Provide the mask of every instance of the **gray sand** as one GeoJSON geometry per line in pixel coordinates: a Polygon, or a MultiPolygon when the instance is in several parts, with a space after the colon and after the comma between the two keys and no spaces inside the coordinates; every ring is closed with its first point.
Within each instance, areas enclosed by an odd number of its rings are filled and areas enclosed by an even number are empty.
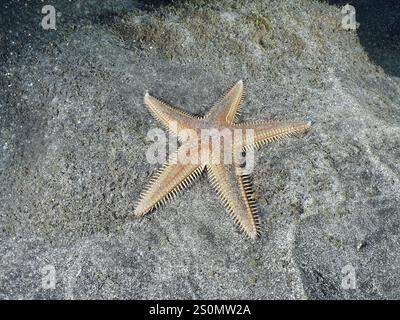
{"type": "MultiPolygon", "coordinates": [[[[104,1],[101,7],[93,1],[78,0],[69,5],[67,1],[52,1],[61,14],[56,31],[44,31],[39,26],[41,4],[32,9],[31,29],[15,26],[15,30],[30,32],[38,41],[18,41],[15,56],[4,55],[15,49],[7,42],[2,49],[0,112],[0,298],[149,299],[171,298],[232,299],[344,299],[400,298],[400,214],[399,210],[400,170],[400,79],[389,75],[370,60],[355,31],[342,31],[340,8],[318,1],[255,1],[252,5],[228,0],[196,7],[192,4],[147,8],[132,1],[104,1]],[[227,88],[242,78],[247,90],[242,119],[296,119],[313,121],[308,134],[266,145],[256,153],[256,166],[252,175],[257,199],[261,209],[262,237],[254,242],[239,233],[204,176],[172,203],[141,219],[132,216],[135,202],[151,175],[159,166],[147,163],[145,153],[150,143],[146,138],[148,130],[159,126],[142,102],[146,90],[191,113],[204,114],[227,88]],[[46,288],[46,270],[55,271],[55,289],[46,288]]],[[[0,41],[5,42],[8,28],[1,31],[0,41]]]]}

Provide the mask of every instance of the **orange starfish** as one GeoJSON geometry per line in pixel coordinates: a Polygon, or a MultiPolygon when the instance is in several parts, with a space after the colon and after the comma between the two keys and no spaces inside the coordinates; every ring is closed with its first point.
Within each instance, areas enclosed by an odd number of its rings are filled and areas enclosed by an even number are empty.
{"type": "Polygon", "coordinates": [[[260,235],[260,227],[258,215],[258,209],[254,198],[249,176],[241,167],[240,156],[242,152],[289,135],[306,131],[310,126],[310,122],[264,121],[257,121],[237,123],[238,112],[243,98],[243,82],[240,80],[229,90],[207,115],[200,117],[193,116],[177,109],[146,93],[144,101],[154,116],[172,133],[176,135],[182,144],[175,153],[171,155],[167,162],[153,177],[150,184],[141,195],[135,211],[135,216],[142,216],[170,200],[180,191],[186,187],[207,168],[212,185],[215,187],[225,206],[241,231],[245,232],[249,237],[255,239],[260,235]],[[231,132],[231,138],[235,130],[249,131],[253,135],[232,139],[224,139],[224,146],[219,143],[215,144],[215,140],[202,139],[204,130],[220,132],[231,132]],[[231,156],[232,161],[219,161],[222,152],[225,156],[231,156]]]}

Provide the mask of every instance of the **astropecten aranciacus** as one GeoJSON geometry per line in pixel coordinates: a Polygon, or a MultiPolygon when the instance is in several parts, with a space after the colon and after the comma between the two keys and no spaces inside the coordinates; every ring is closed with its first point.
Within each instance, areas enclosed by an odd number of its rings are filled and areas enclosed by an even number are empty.
{"type": "Polygon", "coordinates": [[[310,126],[311,122],[283,121],[272,120],[268,121],[263,121],[238,122],[239,109],[242,103],[244,91],[243,83],[240,79],[215,105],[208,114],[201,117],[191,115],[175,108],[147,93],[145,94],[144,101],[153,115],[166,127],[168,131],[176,135],[182,144],[152,178],[148,186],[141,195],[135,210],[135,216],[141,216],[155,209],[169,201],[198,177],[206,170],[212,185],[214,186],[223,203],[238,226],[240,230],[253,239],[258,237],[260,233],[259,209],[253,195],[253,190],[249,175],[243,170],[239,155],[247,150],[257,148],[266,143],[294,134],[305,132],[310,126]],[[227,150],[231,155],[232,161],[216,161],[215,153],[219,156],[221,152],[215,152],[215,141],[211,139],[201,139],[203,130],[233,132],[239,130],[252,132],[251,139],[247,135],[239,139],[226,139],[220,149],[226,156],[227,150]],[[187,135],[187,130],[190,130],[196,134],[187,135]],[[179,161],[184,158],[189,161],[179,161]]]}

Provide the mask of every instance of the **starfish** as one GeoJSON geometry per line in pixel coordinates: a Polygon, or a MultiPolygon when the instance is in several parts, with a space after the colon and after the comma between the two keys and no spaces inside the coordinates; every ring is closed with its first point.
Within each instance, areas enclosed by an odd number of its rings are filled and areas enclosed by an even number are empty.
{"type": "Polygon", "coordinates": [[[244,152],[255,149],[266,143],[271,142],[290,135],[305,132],[310,126],[311,122],[279,121],[275,120],[267,121],[255,121],[238,123],[239,110],[243,100],[244,90],[243,81],[240,80],[216,103],[209,113],[203,116],[195,116],[179,110],[163,101],[151,96],[147,91],[144,97],[144,101],[153,116],[165,126],[169,132],[176,135],[181,144],[177,151],[170,156],[167,161],[152,178],[148,186],[140,196],[135,211],[135,216],[142,216],[165,204],[191,183],[206,170],[210,180],[228,211],[241,231],[254,240],[260,235],[260,223],[258,215],[259,210],[255,200],[249,174],[244,171],[240,157],[244,152]],[[225,140],[223,145],[211,143],[209,139],[200,139],[204,130],[216,130],[220,132],[233,132],[237,130],[249,131],[253,135],[244,137],[225,140]],[[231,156],[232,161],[216,161],[221,154],[231,156]],[[215,147],[223,148],[222,152],[215,147]],[[178,161],[184,158],[188,161],[178,161]],[[194,134],[188,134],[188,130],[194,134]]]}

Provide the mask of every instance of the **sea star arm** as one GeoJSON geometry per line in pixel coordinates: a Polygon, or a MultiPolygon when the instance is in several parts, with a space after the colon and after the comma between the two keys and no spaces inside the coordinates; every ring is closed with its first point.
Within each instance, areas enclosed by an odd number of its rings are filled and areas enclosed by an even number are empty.
{"type": "Polygon", "coordinates": [[[220,165],[215,164],[207,166],[211,183],[216,189],[225,206],[241,231],[245,232],[250,238],[254,239],[258,237],[260,232],[259,227],[258,211],[257,206],[253,197],[253,190],[248,176],[240,174],[239,168],[232,164],[230,165],[220,165]]]}
{"type": "Polygon", "coordinates": [[[184,129],[188,129],[196,127],[199,123],[201,118],[191,115],[172,106],[163,101],[156,98],[152,96],[146,92],[144,99],[144,101],[148,108],[155,118],[163,124],[169,132],[174,134],[180,137],[179,132],[184,129]]]}
{"type": "Polygon", "coordinates": [[[239,114],[239,110],[243,101],[244,91],[243,80],[239,80],[230,90],[228,90],[225,94],[214,106],[210,112],[206,117],[206,118],[214,116],[224,123],[233,123],[236,121],[239,114]]]}
{"type": "Polygon", "coordinates": [[[242,148],[245,150],[253,148],[257,148],[261,146],[266,143],[274,141],[288,136],[305,132],[311,125],[311,122],[306,122],[272,121],[256,121],[254,122],[246,122],[236,125],[235,124],[235,129],[240,129],[244,130],[243,134],[244,140],[243,138],[242,148]],[[246,134],[246,130],[249,130],[248,135],[246,134]]]}
{"type": "Polygon", "coordinates": [[[178,151],[171,155],[166,164],[165,164],[155,173],[147,187],[140,196],[134,214],[137,216],[142,216],[160,206],[165,204],[196,179],[202,172],[205,166],[197,162],[190,159],[183,164],[183,156],[188,151],[181,147],[178,151]]]}

